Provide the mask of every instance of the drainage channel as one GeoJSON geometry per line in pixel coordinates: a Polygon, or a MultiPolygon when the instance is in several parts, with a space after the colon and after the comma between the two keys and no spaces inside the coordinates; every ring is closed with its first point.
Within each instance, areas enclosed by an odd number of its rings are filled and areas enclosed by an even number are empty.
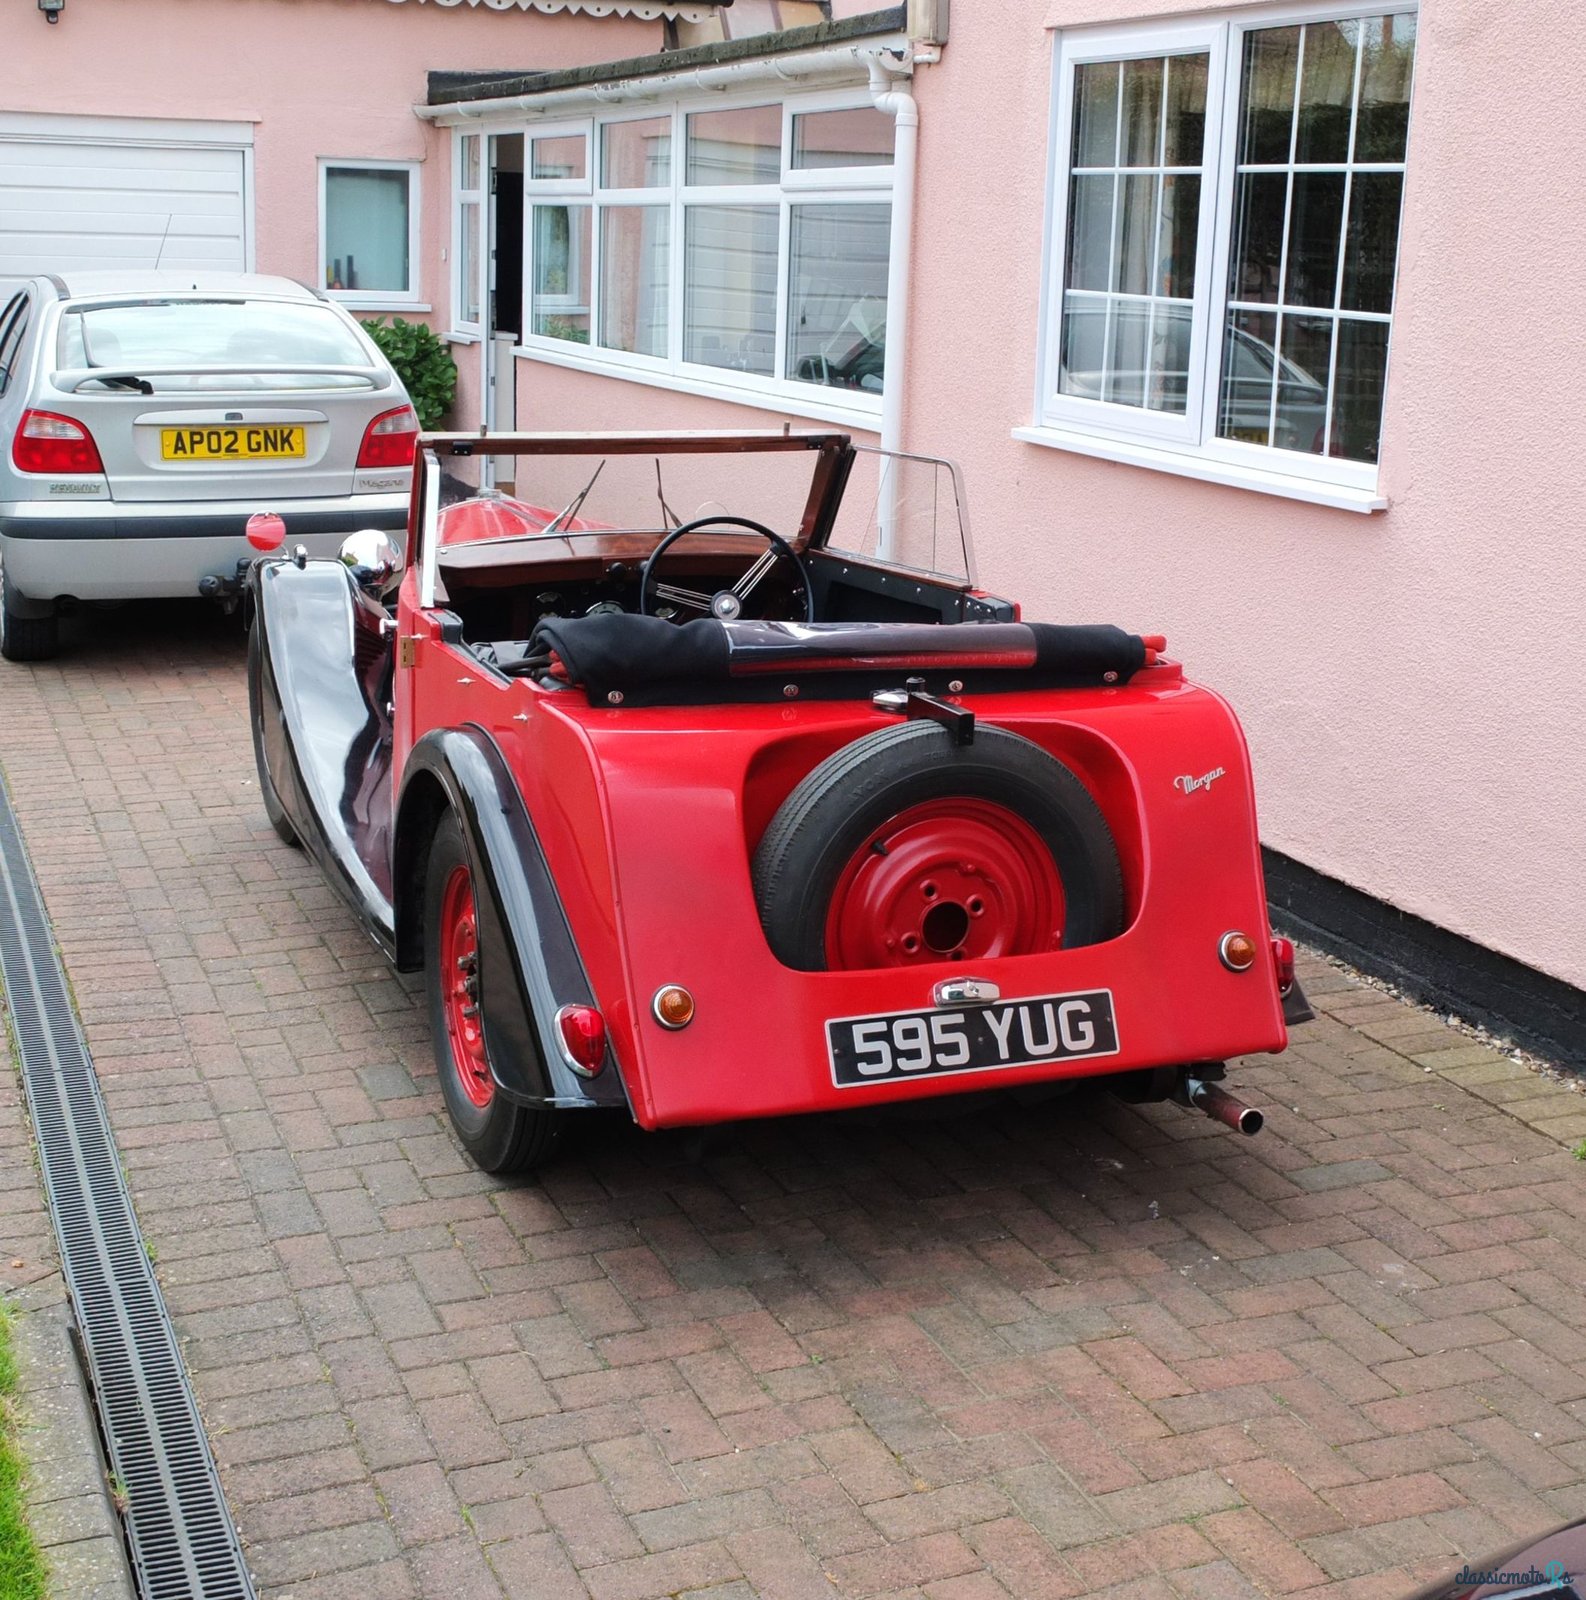
{"type": "Polygon", "coordinates": [[[254,1593],[239,1540],[226,1505],[172,1325],[142,1241],[89,1053],[74,1012],[44,906],[4,783],[0,779],[0,975],[10,1010],[69,1294],[85,1345],[90,1381],[113,1471],[125,1492],[128,1541],[142,1600],[253,1600],[254,1593]]]}

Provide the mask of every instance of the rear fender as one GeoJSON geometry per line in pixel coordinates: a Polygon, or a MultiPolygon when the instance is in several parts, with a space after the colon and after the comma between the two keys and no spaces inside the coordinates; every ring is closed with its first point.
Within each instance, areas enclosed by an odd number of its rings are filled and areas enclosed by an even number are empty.
{"type": "Polygon", "coordinates": [[[399,969],[413,970],[423,965],[423,890],[430,838],[439,816],[448,808],[459,818],[475,880],[483,1009],[488,1050],[498,1088],[508,1098],[527,1105],[628,1106],[627,1093],[612,1050],[593,1079],[577,1074],[565,1059],[555,1019],[561,1007],[597,1003],[537,837],[505,758],[491,736],[476,726],[433,730],[416,744],[405,767],[397,810],[393,863],[395,944],[399,969]]]}

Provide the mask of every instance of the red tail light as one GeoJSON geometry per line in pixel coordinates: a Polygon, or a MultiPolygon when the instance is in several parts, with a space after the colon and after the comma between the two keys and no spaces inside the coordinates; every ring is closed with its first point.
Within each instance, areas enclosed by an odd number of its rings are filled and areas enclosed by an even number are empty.
{"type": "Polygon", "coordinates": [[[414,460],[419,429],[418,419],[412,407],[406,405],[381,414],[371,421],[363,438],[356,464],[358,469],[410,467],[414,460]]]}
{"type": "Polygon", "coordinates": [[[1286,996],[1293,986],[1295,979],[1295,950],[1292,941],[1284,937],[1274,936],[1271,941],[1279,993],[1286,996]]]}
{"type": "Polygon", "coordinates": [[[592,1076],[601,1069],[606,1055],[607,1039],[603,1017],[594,1007],[583,1005],[564,1006],[557,1014],[556,1020],[566,1055],[575,1069],[586,1076],[592,1076]]]}
{"type": "Polygon", "coordinates": [[[12,445],[12,460],[20,471],[48,474],[103,474],[104,468],[94,440],[86,427],[72,419],[44,411],[28,410],[23,415],[12,445]]]}

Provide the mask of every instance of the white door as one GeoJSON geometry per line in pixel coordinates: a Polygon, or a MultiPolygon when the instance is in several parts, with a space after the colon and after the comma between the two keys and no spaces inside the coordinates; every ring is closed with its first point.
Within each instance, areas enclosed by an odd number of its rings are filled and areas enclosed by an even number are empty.
{"type": "Polygon", "coordinates": [[[252,134],[230,126],[124,118],[23,116],[0,116],[0,279],[91,269],[175,269],[247,270],[250,227],[245,147],[252,134]]]}

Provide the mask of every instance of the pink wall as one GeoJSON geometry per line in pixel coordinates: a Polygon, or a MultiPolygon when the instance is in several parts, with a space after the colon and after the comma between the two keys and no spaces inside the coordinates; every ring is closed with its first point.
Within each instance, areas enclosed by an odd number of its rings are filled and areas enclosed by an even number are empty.
{"type": "MultiPolygon", "coordinates": [[[[1442,0],[1422,12],[1393,361],[1382,450],[1388,511],[1367,517],[1081,457],[1013,440],[1010,430],[1033,420],[1053,24],[1078,25],[1187,9],[1161,0],[1018,0],[995,11],[958,7],[944,60],[915,79],[923,117],[906,444],[964,462],[984,584],[1023,599],[1031,618],[1112,621],[1166,634],[1194,676],[1226,692],[1241,714],[1254,749],[1266,842],[1321,871],[1577,985],[1586,985],[1586,682],[1566,656],[1586,634],[1586,530],[1579,449],[1580,314],[1574,293],[1586,232],[1555,176],[1586,169],[1586,123],[1562,114],[1586,40],[1586,17],[1531,0],[1496,11],[1479,0],[1442,0]]],[[[520,415],[527,426],[734,426],[764,414],[522,362],[520,415]]]]}

